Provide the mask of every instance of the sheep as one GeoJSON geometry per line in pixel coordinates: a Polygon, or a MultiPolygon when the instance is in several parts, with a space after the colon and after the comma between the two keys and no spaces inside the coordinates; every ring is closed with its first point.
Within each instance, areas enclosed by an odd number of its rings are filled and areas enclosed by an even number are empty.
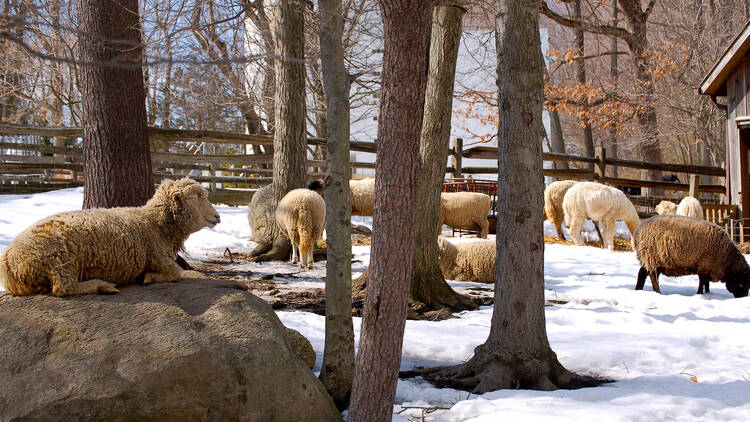
{"type": "Polygon", "coordinates": [[[479,238],[486,238],[489,230],[489,224],[488,220],[491,204],[491,200],[489,196],[483,193],[469,192],[442,192],[439,213],[439,228],[445,224],[455,229],[460,229],[465,230],[470,229],[479,228],[479,238]]]}
{"type": "Polygon", "coordinates": [[[220,216],[208,200],[204,187],[190,179],[184,178],[178,181],[164,180],[145,206],[73,211],[56,214],[38,221],[18,235],[0,257],[0,281],[8,292],[14,295],[28,295],[51,292],[53,296],[120,292],[115,286],[134,282],[142,276],[145,284],[157,281],[177,281],[182,278],[205,277],[201,272],[182,270],[174,260],[189,235],[205,227],[213,227],[220,222],[220,216]]]}
{"type": "Polygon", "coordinates": [[[360,180],[349,180],[351,196],[352,211],[351,215],[368,216],[373,216],[375,180],[373,177],[360,180]]]}
{"type": "Polygon", "coordinates": [[[256,243],[270,243],[271,239],[265,239],[264,236],[268,237],[271,231],[267,229],[274,220],[274,210],[272,206],[273,202],[273,185],[269,184],[257,190],[252,197],[248,206],[248,220],[251,230],[251,240],[256,243]]]}
{"type": "Polygon", "coordinates": [[[559,238],[561,240],[565,238],[562,230],[562,224],[564,220],[564,214],[562,205],[565,194],[569,189],[578,182],[570,180],[555,181],[545,188],[544,195],[544,209],[545,219],[549,219],[555,227],[559,238]]]}
{"type": "Polygon", "coordinates": [[[601,222],[602,240],[603,246],[607,247],[610,251],[614,251],[614,233],[616,220],[624,220],[632,235],[637,228],[640,220],[634,207],[623,192],[613,187],[593,182],[581,182],[571,187],[564,196],[563,207],[566,224],[569,228],[569,232],[576,245],[582,246],[584,243],[580,234],[585,218],[601,222]]]}
{"type": "Polygon", "coordinates": [[[316,242],[322,235],[325,225],[325,215],[326,209],[324,199],[313,190],[306,188],[300,188],[291,191],[285,195],[279,203],[275,212],[276,221],[281,229],[290,239],[292,246],[292,252],[291,263],[296,264],[298,253],[300,267],[313,269],[313,248],[316,242]]]}
{"type": "Polygon", "coordinates": [[[699,201],[695,198],[691,196],[685,196],[679,204],[676,211],[677,215],[679,215],[701,219],[703,219],[703,211],[699,201]]]}
{"type": "Polygon", "coordinates": [[[438,262],[445,278],[450,280],[463,281],[472,281],[486,283],[495,283],[496,242],[492,240],[480,240],[468,242],[452,243],[439,236],[438,241],[438,262]]]}
{"type": "Polygon", "coordinates": [[[674,202],[664,200],[659,203],[655,208],[656,213],[659,215],[672,215],[677,213],[677,208],[678,208],[677,204],[673,203],[674,202]]]}
{"type": "Polygon", "coordinates": [[[661,274],[674,277],[686,275],[697,274],[699,278],[698,294],[709,293],[709,281],[724,281],[728,291],[738,298],[747,296],[750,288],[750,268],[745,258],[725,231],[719,226],[701,219],[674,215],[654,216],[643,222],[636,231],[633,240],[637,258],[641,265],[637,278],[635,290],[642,290],[645,282],[646,275],[649,275],[654,291],[661,294],[657,278],[661,274]]]}

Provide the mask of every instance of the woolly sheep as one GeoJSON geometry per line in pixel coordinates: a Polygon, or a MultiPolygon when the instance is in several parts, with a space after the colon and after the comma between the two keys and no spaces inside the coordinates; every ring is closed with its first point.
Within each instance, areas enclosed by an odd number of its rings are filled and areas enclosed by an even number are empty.
{"type": "Polygon", "coordinates": [[[659,203],[655,208],[656,213],[659,215],[672,215],[677,213],[678,205],[670,201],[664,200],[659,203]]]}
{"type": "Polygon", "coordinates": [[[349,180],[350,187],[352,208],[352,215],[367,216],[372,216],[373,214],[374,201],[375,179],[373,178],[365,178],[367,179],[355,180],[349,180]]]}
{"type": "Polygon", "coordinates": [[[0,281],[8,292],[15,295],[27,295],[50,292],[55,296],[101,293],[116,293],[120,291],[114,286],[134,282],[140,275],[144,275],[143,282],[174,281],[189,277],[205,277],[199,272],[182,270],[175,262],[176,255],[190,234],[206,227],[214,227],[220,220],[220,216],[209,202],[202,186],[187,177],[177,181],[165,180],[145,206],[107,209],[94,209],[59,213],[38,221],[25,230],[14,239],[0,258],[0,281]]]}
{"type": "Polygon", "coordinates": [[[266,241],[271,242],[263,239],[264,234],[268,234],[267,226],[269,227],[274,218],[274,210],[272,206],[273,200],[273,185],[269,184],[257,190],[252,197],[248,206],[248,220],[251,230],[251,241],[259,243],[266,241]]]}
{"type": "Polygon", "coordinates": [[[691,196],[685,196],[677,207],[676,213],[679,215],[701,219],[703,219],[703,211],[699,201],[695,198],[691,196]]]}
{"type": "Polygon", "coordinates": [[[439,236],[438,241],[438,261],[445,278],[450,280],[463,281],[472,281],[486,283],[495,283],[496,242],[492,240],[479,240],[467,242],[452,243],[439,236]]]}
{"type": "Polygon", "coordinates": [[[489,196],[483,193],[469,192],[442,192],[439,214],[439,228],[444,224],[456,229],[468,230],[479,227],[479,238],[486,238],[489,230],[489,224],[488,220],[491,204],[491,200],[489,196]]]}
{"type": "Polygon", "coordinates": [[[565,194],[570,188],[578,182],[571,180],[555,181],[545,188],[544,195],[544,211],[546,219],[549,219],[556,229],[559,239],[564,239],[564,235],[562,229],[562,224],[564,221],[564,214],[562,205],[565,194]]]}
{"type": "Polygon", "coordinates": [[[279,203],[275,213],[276,220],[279,226],[290,239],[292,246],[292,255],[291,260],[293,264],[297,263],[297,255],[299,255],[300,268],[313,268],[313,248],[316,242],[322,235],[325,225],[325,215],[326,209],[324,199],[313,190],[306,188],[300,188],[291,191],[285,195],[279,203]]]}
{"type": "Polygon", "coordinates": [[[582,246],[584,244],[580,233],[585,219],[589,218],[594,221],[600,221],[602,234],[602,244],[610,250],[614,251],[614,233],[616,220],[624,220],[632,235],[637,228],[640,220],[634,206],[622,191],[613,187],[593,182],[581,182],[571,187],[564,196],[563,207],[566,224],[569,228],[569,232],[576,245],[582,246]]]}
{"type": "Polygon", "coordinates": [[[722,281],[726,283],[726,289],[736,297],[746,297],[750,288],[750,267],[744,257],[724,230],[714,224],[701,219],[674,215],[654,216],[643,222],[634,235],[634,245],[637,257],[641,265],[637,278],[635,290],[642,290],[648,274],[654,291],[660,293],[658,278],[660,274],[674,277],[686,275],[697,274],[699,278],[698,294],[709,291],[709,281],[722,281]]]}

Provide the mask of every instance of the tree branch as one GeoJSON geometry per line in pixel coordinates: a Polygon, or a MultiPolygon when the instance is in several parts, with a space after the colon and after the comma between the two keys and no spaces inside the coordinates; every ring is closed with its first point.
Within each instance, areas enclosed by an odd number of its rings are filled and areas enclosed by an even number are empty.
{"type": "Polygon", "coordinates": [[[565,17],[551,10],[548,6],[545,0],[541,0],[539,8],[540,13],[557,23],[563,26],[571,28],[579,28],[590,33],[611,36],[620,38],[628,42],[632,42],[632,34],[624,28],[607,25],[596,25],[565,17]]]}

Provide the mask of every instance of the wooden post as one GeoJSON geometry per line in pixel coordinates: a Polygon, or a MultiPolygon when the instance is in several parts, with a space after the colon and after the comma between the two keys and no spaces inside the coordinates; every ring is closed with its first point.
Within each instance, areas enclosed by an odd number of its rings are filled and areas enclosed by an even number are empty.
{"type": "Polygon", "coordinates": [[[594,169],[594,180],[604,183],[606,178],[606,148],[602,147],[598,147],[596,150],[598,160],[594,169]]]}
{"type": "Polygon", "coordinates": [[[700,176],[696,174],[690,174],[689,177],[689,191],[688,196],[691,196],[697,199],[698,197],[700,180],[700,176]]]}
{"type": "Polygon", "coordinates": [[[463,138],[455,138],[452,158],[453,164],[454,169],[453,174],[455,178],[462,178],[462,162],[463,142],[463,138]]]}

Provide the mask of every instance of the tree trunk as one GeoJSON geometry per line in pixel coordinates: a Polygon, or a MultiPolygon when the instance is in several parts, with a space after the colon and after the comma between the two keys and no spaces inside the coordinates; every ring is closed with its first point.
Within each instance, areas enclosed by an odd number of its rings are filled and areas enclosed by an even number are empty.
{"type": "MultiPolygon", "coordinates": [[[[650,69],[650,61],[648,55],[649,48],[647,36],[647,21],[648,15],[642,11],[640,0],[619,0],[627,19],[628,27],[632,35],[628,41],[635,70],[636,84],[635,88],[637,104],[641,106],[641,111],[637,116],[637,120],[641,138],[639,142],[642,160],[648,162],[662,162],[662,156],[658,138],[657,114],[654,104],[655,90],[650,69]]],[[[658,170],[645,170],[647,180],[662,181],[662,172],[658,170]]],[[[663,189],[653,189],[652,194],[663,193],[663,189]]]]}
{"type": "Polygon", "coordinates": [[[440,386],[448,386],[480,393],[505,388],[516,388],[548,390],[584,386],[587,380],[571,373],[561,366],[551,348],[546,335],[544,309],[544,277],[543,272],[544,250],[543,233],[538,216],[542,215],[543,181],[541,148],[543,88],[543,63],[540,48],[538,10],[535,3],[496,0],[497,10],[496,21],[497,74],[499,111],[498,148],[499,156],[498,197],[505,199],[498,204],[495,298],[490,334],[485,343],[477,347],[471,360],[462,365],[418,371],[424,377],[440,386]]]}
{"type": "MultiPolygon", "coordinates": [[[[617,88],[618,80],[618,37],[612,37],[611,44],[611,53],[610,73],[615,90],[617,88]]],[[[608,130],[609,134],[610,142],[608,154],[611,158],[618,158],[617,131],[617,127],[615,124],[611,124],[608,130]]],[[[612,0],[612,24],[617,26],[618,20],[618,7],[617,0],[612,0]]],[[[608,166],[611,177],[618,177],[618,166],[608,166]]]]}
{"type": "Polygon", "coordinates": [[[475,309],[476,305],[468,298],[455,292],[445,281],[438,262],[438,248],[437,239],[441,229],[438,225],[440,202],[440,194],[444,177],[449,145],[455,70],[461,34],[461,20],[465,9],[453,6],[437,6],[433,12],[430,41],[429,66],[420,147],[420,167],[417,197],[418,208],[417,215],[416,240],[414,256],[414,270],[410,290],[410,305],[415,312],[420,313],[447,308],[452,311],[475,309]]]}
{"type": "MultiPolygon", "coordinates": [[[[551,132],[550,136],[551,152],[565,154],[565,146],[559,112],[555,110],[556,111],[549,111],[550,117],[550,130],[551,132]]],[[[554,163],[556,169],[569,169],[569,163],[566,161],[555,161],[554,163]]]]}
{"type": "Polygon", "coordinates": [[[106,65],[82,65],[80,70],[83,121],[84,199],[83,208],[105,208],[125,206],[137,206],[145,204],[154,192],[146,115],[143,73],[139,65],[142,60],[142,44],[137,0],[124,0],[114,3],[102,0],[78,2],[79,20],[79,37],[80,59],[85,62],[106,62],[106,65]]]}
{"type": "Polygon", "coordinates": [[[343,18],[340,0],[319,0],[320,42],[322,73],[326,102],[327,172],[324,182],[324,196],[326,205],[327,260],[325,297],[326,307],[325,347],[320,379],[339,409],[344,410],[348,405],[354,374],[354,339],[352,318],[351,253],[351,202],[349,190],[349,138],[350,134],[349,95],[348,75],[344,64],[343,43],[343,18]]]}
{"type": "MultiPolygon", "coordinates": [[[[585,54],[585,32],[581,26],[575,29],[576,53],[576,76],[577,82],[583,86],[586,86],[586,81],[585,62],[584,58],[585,54]]],[[[585,110],[581,117],[582,135],[582,140],[584,151],[584,156],[589,157],[594,157],[594,148],[593,135],[588,118],[585,113],[589,110],[585,110]]],[[[574,19],[583,22],[581,0],[574,0],[574,19]]],[[[593,172],[594,169],[594,163],[587,163],[586,167],[593,172]]]]}
{"type": "Polygon", "coordinates": [[[371,262],[369,268],[370,276],[364,305],[360,344],[349,417],[350,421],[391,421],[398,371],[400,362],[410,280],[412,275],[416,212],[416,185],[419,167],[419,147],[426,82],[426,69],[427,30],[431,9],[430,0],[379,0],[384,30],[384,50],[381,97],[379,118],[371,262]]]}
{"type": "MultiPolygon", "coordinates": [[[[274,148],[273,175],[273,209],[286,194],[293,189],[303,187],[307,180],[306,162],[305,99],[304,34],[304,6],[299,0],[279,0],[276,6],[274,31],[276,63],[275,74],[276,83],[274,148]]],[[[289,240],[273,219],[266,229],[270,235],[264,237],[273,241],[270,245],[259,245],[252,253],[254,261],[285,260],[289,256],[291,247],[289,240]]]]}

